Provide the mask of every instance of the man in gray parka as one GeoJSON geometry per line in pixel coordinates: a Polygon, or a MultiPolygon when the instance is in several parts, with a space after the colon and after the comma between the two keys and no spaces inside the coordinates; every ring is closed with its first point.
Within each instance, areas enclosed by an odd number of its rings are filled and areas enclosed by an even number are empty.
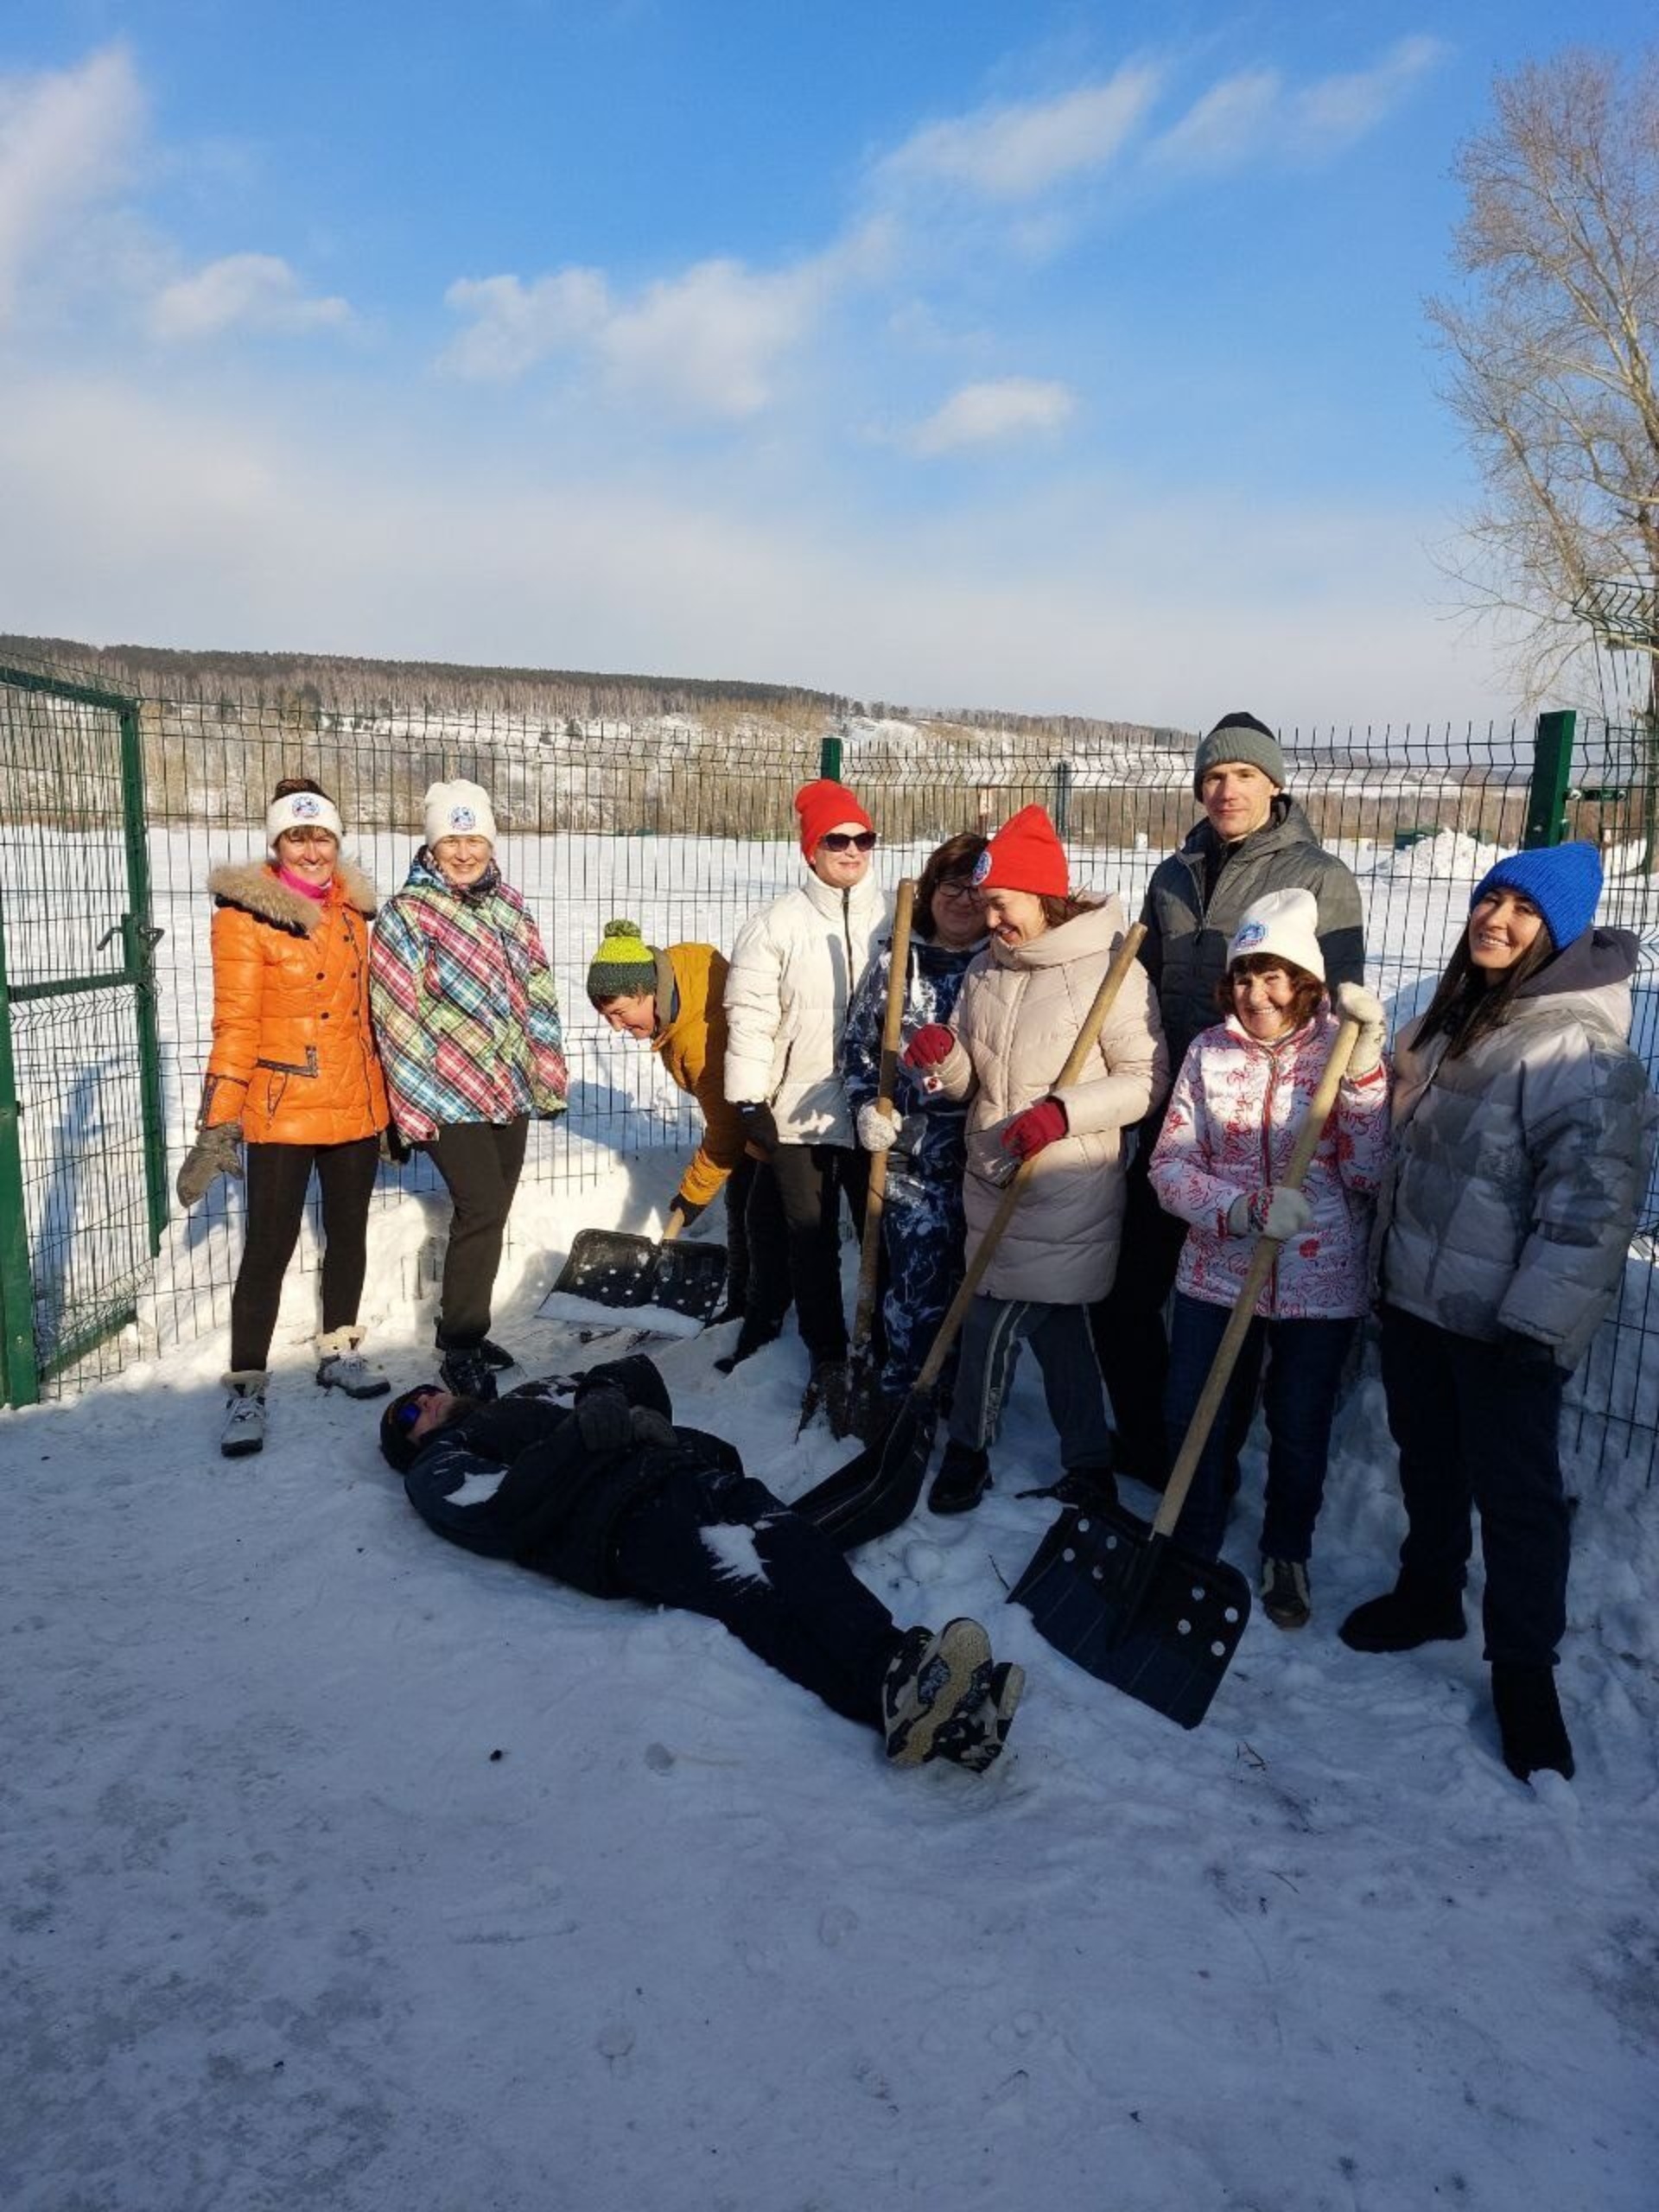
{"type": "MultiPolygon", "coordinates": [[[[1269,893],[1300,887],[1314,895],[1327,988],[1363,981],[1363,918],[1357,885],[1347,866],[1319,845],[1305,812],[1286,791],[1286,760],[1274,733],[1251,714],[1225,715],[1198,744],[1192,785],[1205,817],[1152,876],[1141,918],[1147,931],[1140,954],[1158,996],[1173,1077],[1196,1034],[1221,1019],[1214,988],[1226,969],[1228,945],[1249,906],[1269,893]]],[[[1129,1170],[1120,1262],[1112,1291],[1091,1310],[1096,1351],[1112,1403],[1117,1470],[1161,1489],[1168,1471],[1163,1402],[1168,1357],[1164,1317],[1187,1224],[1163,1212],[1148,1184],[1146,1170],[1162,1122],[1160,1116],[1141,1124],[1129,1170]]]]}

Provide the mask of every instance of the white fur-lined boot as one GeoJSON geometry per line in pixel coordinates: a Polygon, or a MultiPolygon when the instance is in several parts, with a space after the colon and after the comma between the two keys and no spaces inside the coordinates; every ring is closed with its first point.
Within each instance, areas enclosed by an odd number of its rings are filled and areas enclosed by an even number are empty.
{"type": "Polygon", "coordinates": [[[348,1325],[318,1337],[319,1363],[315,1379],[323,1388],[340,1389],[351,1398],[359,1400],[378,1398],[390,1392],[390,1380],[383,1370],[365,1357],[359,1350],[365,1333],[360,1326],[348,1325]]]}

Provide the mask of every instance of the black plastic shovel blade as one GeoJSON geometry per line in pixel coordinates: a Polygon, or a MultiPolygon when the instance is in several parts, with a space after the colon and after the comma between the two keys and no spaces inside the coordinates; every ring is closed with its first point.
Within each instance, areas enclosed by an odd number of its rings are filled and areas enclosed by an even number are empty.
{"type": "Polygon", "coordinates": [[[1199,1560],[1154,1533],[1150,1524],[1119,1508],[1086,1512],[1066,1510],[1052,1526],[1012,1591],[1009,1601],[1025,1604],[1040,1633],[1058,1649],[1098,1678],[1191,1730],[1201,1722],[1243,1637],[1250,1611],[1250,1587],[1242,1573],[1225,1562],[1199,1560]]]}
{"type": "Polygon", "coordinates": [[[556,1292],[623,1310],[654,1305],[707,1322],[719,1305],[727,1272],[727,1255],[723,1247],[675,1241],[660,1246],[649,1237],[612,1230],[588,1229],[579,1231],[552,1289],[556,1292]]]}
{"type": "Polygon", "coordinates": [[[792,1510],[813,1522],[844,1551],[873,1541],[900,1527],[916,1510],[931,1454],[936,1414],[931,1395],[911,1392],[883,1439],[865,1449],[793,1503],[792,1510]]]}

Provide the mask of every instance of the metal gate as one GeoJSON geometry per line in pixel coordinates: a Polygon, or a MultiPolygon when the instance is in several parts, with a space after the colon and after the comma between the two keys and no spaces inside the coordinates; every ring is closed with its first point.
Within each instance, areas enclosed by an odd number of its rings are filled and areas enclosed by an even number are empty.
{"type": "Polygon", "coordinates": [[[166,1183],[141,726],[137,703],[118,694],[0,668],[0,1403],[31,1404],[54,1378],[84,1362],[98,1372],[99,1351],[131,1323],[167,1219],[166,1183]]]}

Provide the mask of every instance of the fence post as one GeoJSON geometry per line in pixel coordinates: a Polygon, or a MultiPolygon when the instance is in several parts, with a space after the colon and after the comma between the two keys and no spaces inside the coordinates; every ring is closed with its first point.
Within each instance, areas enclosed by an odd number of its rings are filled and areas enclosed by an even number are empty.
{"type": "Polygon", "coordinates": [[[840,735],[830,735],[821,741],[819,771],[819,778],[839,782],[842,775],[842,741],[840,735]]]}
{"type": "Polygon", "coordinates": [[[1567,793],[1570,786],[1577,718],[1573,709],[1541,713],[1535,721],[1532,775],[1529,782],[1523,844],[1528,849],[1560,844],[1566,836],[1567,793]]]}
{"type": "Polygon", "coordinates": [[[40,1381],[35,1338],[34,1295],[26,1222],[16,1073],[11,1039],[10,999],[6,977],[3,912],[0,907],[0,1402],[20,1406],[39,1402],[40,1381]]]}
{"type": "Polygon", "coordinates": [[[133,986],[139,1055],[139,1077],[147,1206],[151,1255],[157,1255],[168,1218],[163,1101],[153,947],[159,935],[152,925],[142,726],[137,705],[128,704],[119,710],[124,818],[128,875],[128,910],[121,918],[127,977],[133,986]]]}
{"type": "Polygon", "coordinates": [[[1052,816],[1056,834],[1063,841],[1068,836],[1070,829],[1071,801],[1074,773],[1072,764],[1069,760],[1062,759],[1055,763],[1052,772],[1052,816]]]}

